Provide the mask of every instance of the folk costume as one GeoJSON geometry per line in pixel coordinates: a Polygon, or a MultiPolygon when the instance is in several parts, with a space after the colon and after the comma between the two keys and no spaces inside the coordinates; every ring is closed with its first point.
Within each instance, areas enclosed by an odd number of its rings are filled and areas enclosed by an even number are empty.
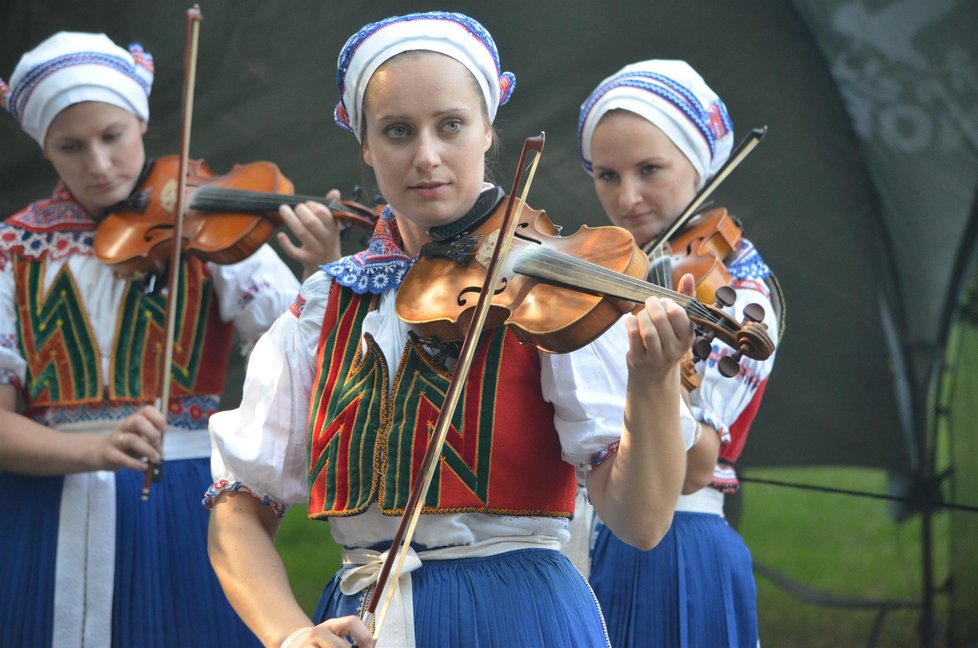
{"type": "MultiPolygon", "coordinates": [[[[247,349],[293,300],[299,285],[289,268],[265,245],[241,263],[221,267],[189,256],[181,271],[172,391],[164,440],[162,479],[147,502],[139,500],[144,473],[125,469],[46,477],[0,472],[0,517],[7,527],[0,540],[0,646],[177,646],[258,645],[228,603],[206,556],[207,512],[200,507],[200,493],[210,482],[207,419],[217,409],[234,331],[247,349]]],[[[33,203],[0,224],[0,383],[19,387],[29,418],[64,432],[110,434],[117,424],[159,395],[160,354],[165,330],[165,297],[140,279],[124,279],[93,256],[92,246],[98,223],[81,208],[62,181],[50,198],[33,203]]],[[[153,59],[138,46],[123,51],[102,34],[58,33],[24,56],[4,92],[8,107],[29,134],[41,143],[51,122],[62,109],[82,101],[111,102],[146,120],[153,59]]]]}
{"type": "MultiPolygon", "coordinates": [[[[486,645],[606,646],[607,639],[600,611],[586,580],[557,550],[567,539],[577,480],[612,452],[622,431],[627,335],[621,322],[590,344],[570,354],[551,355],[519,342],[508,326],[487,331],[482,338],[402,574],[380,638],[384,646],[486,645]]],[[[225,491],[245,491],[282,513],[289,504],[306,503],[310,519],[328,519],[334,539],[344,547],[343,566],[326,586],[313,621],[362,612],[394,536],[459,352],[457,345],[421,342],[395,314],[394,298],[413,260],[403,250],[395,216],[389,209],[381,216],[367,250],[328,265],[305,282],[294,305],[259,342],[252,356],[240,409],[211,417],[215,483],[208,501],[225,491]]],[[[401,52],[423,49],[445,53],[464,64],[478,81],[491,119],[513,89],[513,75],[501,73],[493,40],[480,24],[461,14],[432,12],[389,19],[366,26],[348,41],[339,58],[337,123],[359,135],[364,87],[380,64],[401,52]]],[[[498,188],[487,185],[473,209],[483,213],[497,205],[498,188]]],[[[689,444],[695,425],[688,412],[683,430],[689,444]]]]}
{"type": "MultiPolygon", "coordinates": [[[[590,579],[604,611],[613,647],[661,646],[666,647],[730,646],[751,647],[757,646],[756,592],[750,553],[740,536],[724,520],[723,495],[738,489],[734,465],[741,452],[774,363],[774,355],[762,362],[742,359],[740,373],[732,378],[722,377],[716,364],[732,350],[715,340],[709,359],[697,364],[701,385],[690,394],[693,416],[720,433],[721,448],[710,486],[680,498],[671,529],[655,549],[643,553],[618,540],[599,520],[591,536],[590,579]]],[[[599,120],[611,110],[626,110],[643,117],[664,132],[693,165],[702,185],[724,165],[733,147],[733,125],[724,104],[695,71],[684,61],[652,60],[630,65],[602,81],[581,106],[578,141],[585,171],[593,173],[590,157],[591,139],[599,120]]],[[[737,297],[727,312],[741,322],[745,305],[755,303],[765,308],[765,320],[771,340],[779,340],[783,309],[781,293],[772,273],[751,242],[745,238],[726,265],[737,297]]]]}

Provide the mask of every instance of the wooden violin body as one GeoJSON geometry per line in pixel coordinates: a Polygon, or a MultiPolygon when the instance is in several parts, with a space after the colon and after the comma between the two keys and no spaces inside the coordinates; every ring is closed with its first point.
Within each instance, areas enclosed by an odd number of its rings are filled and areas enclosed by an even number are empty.
{"type": "MultiPolygon", "coordinates": [[[[462,339],[479,290],[499,226],[499,219],[506,206],[505,200],[483,224],[457,239],[444,244],[428,243],[422,251],[422,256],[409,272],[397,294],[395,305],[400,318],[413,326],[419,335],[445,341],[462,339]]],[[[546,351],[565,352],[585,345],[613,324],[624,312],[617,302],[603,294],[587,292],[514,272],[510,270],[503,275],[502,284],[492,300],[486,326],[491,327],[512,323],[518,336],[546,351]]],[[[590,259],[618,273],[637,278],[644,277],[648,262],[627,231],[616,227],[582,228],[580,236],[562,237],[545,212],[524,206],[514,239],[514,248],[510,254],[513,262],[524,256],[528,245],[538,246],[544,239],[550,248],[566,255],[590,259]]]]}
{"type": "Polygon", "coordinates": [[[696,287],[695,294],[698,299],[707,303],[713,302],[717,289],[730,284],[732,279],[723,263],[739,249],[743,236],[741,227],[724,207],[717,207],[693,216],[685,227],[669,240],[671,263],[671,285],[675,287],[682,276],[688,273],[694,277],[696,287]]]}
{"type": "MultiPolygon", "coordinates": [[[[609,328],[629,308],[621,302],[643,303],[648,296],[670,297],[684,307],[692,321],[737,350],[731,357],[735,363],[742,354],[759,360],[768,357],[774,349],[762,323],[748,321],[742,326],[718,309],[644,280],[648,259],[626,230],[616,227],[582,228],[571,236],[563,237],[544,212],[524,206],[507,264],[492,301],[487,326],[510,325],[520,338],[548,352],[563,353],[583,346],[609,328]]],[[[486,221],[467,233],[449,241],[425,244],[419,259],[405,277],[394,304],[399,317],[411,325],[421,337],[447,341],[461,339],[485,275],[485,267],[492,252],[505,200],[486,221]]]]}
{"type": "MultiPolygon", "coordinates": [[[[235,165],[228,174],[218,175],[202,160],[188,160],[182,232],[182,248],[206,260],[222,264],[235,263],[251,255],[283,223],[277,209],[282,204],[295,205],[308,199],[330,206],[336,218],[372,228],[375,220],[373,210],[352,201],[335,202],[313,197],[293,195],[293,183],[272,162],[255,162],[235,165]]],[[[99,226],[93,246],[96,257],[125,274],[145,272],[159,268],[169,259],[174,245],[179,169],[178,156],[167,156],[154,161],[148,173],[129,199],[110,212],[99,226]]]]}

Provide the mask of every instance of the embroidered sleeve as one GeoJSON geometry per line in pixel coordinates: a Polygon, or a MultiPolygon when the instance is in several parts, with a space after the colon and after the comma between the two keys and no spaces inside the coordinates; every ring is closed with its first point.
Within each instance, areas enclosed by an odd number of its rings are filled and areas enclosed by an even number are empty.
{"type": "Polygon", "coordinates": [[[231,483],[223,479],[215,482],[205,493],[202,503],[208,510],[212,508],[218,496],[225,492],[246,492],[263,505],[270,506],[280,518],[284,517],[287,507],[282,503],[267,495],[256,493],[241,482],[235,482],[231,483]]]}
{"type": "Polygon", "coordinates": [[[213,502],[213,498],[225,490],[244,490],[280,511],[288,505],[306,501],[308,494],[306,481],[307,457],[305,437],[309,400],[319,335],[331,281],[321,271],[309,279],[300,289],[306,304],[299,317],[287,310],[259,340],[251,354],[243,387],[242,401],[238,409],[215,413],[209,421],[212,443],[211,467],[214,485],[205,497],[205,505],[213,502]]]}
{"type": "MultiPolygon", "coordinates": [[[[709,358],[696,364],[702,385],[691,393],[690,398],[693,415],[698,421],[711,426],[720,434],[722,443],[730,443],[730,427],[748,405],[761,384],[766,381],[773,368],[775,354],[762,362],[745,358],[740,361],[741,370],[738,375],[728,378],[721,375],[717,363],[724,357],[733,353],[732,349],[715,340],[709,358]]],[[[773,308],[765,290],[760,290],[738,282],[734,282],[737,297],[733,306],[727,312],[739,322],[743,320],[743,309],[749,304],[754,303],[764,307],[765,319],[771,339],[776,341],[778,336],[777,323],[773,313],[773,308]]]]}
{"type": "Polygon", "coordinates": [[[261,246],[255,253],[238,263],[227,265],[208,264],[218,297],[222,319],[226,321],[233,321],[242,343],[242,353],[247,353],[259,338],[280,315],[288,310],[298,292],[299,284],[291,270],[278,256],[268,244],[261,246]]]}

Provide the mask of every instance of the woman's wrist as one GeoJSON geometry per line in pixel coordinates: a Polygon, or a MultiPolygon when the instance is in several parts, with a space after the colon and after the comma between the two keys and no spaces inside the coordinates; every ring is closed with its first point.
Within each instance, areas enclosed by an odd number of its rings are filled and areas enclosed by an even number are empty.
{"type": "Polygon", "coordinates": [[[290,648],[293,642],[306,633],[312,630],[314,626],[304,626],[295,630],[284,639],[280,648],[290,648]]]}

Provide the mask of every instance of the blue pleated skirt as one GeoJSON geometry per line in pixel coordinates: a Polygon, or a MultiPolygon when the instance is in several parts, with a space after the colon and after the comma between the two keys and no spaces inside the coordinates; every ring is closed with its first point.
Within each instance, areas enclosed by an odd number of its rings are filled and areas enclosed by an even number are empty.
{"type": "MultiPolygon", "coordinates": [[[[417,648],[449,647],[484,648],[523,646],[538,648],[574,648],[606,647],[608,643],[603,621],[594,596],[581,574],[557,550],[526,549],[485,557],[450,560],[431,560],[411,574],[417,648]]],[[[326,586],[315,615],[316,623],[332,617],[359,614],[368,601],[366,594],[345,597],[339,589],[341,570],[326,586]]]]}
{"type": "MultiPolygon", "coordinates": [[[[208,561],[206,546],[208,514],[199,501],[211,482],[209,458],[165,462],[161,483],[154,484],[149,501],[140,501],[144,473],[123,469],[116,474],[116,556],[111,624],[112,646],[127,648],[176,648],[224,646],[261,646],[230,606],[208,561]]],[[[0,472],[0,558],[0,646],[51,647],[54,613],[55,567],[63,477],[30,477],[0,472]]]]}
{"type": "Polygon", "coordinates": [[[675,515],[671,530],[652,551],[640,551],[620,541],[602,524],[598,525],[591,557],[591,582],[605,616],[612,645],[616,648],[714,648],[719,647],[756,648],[758,639],[755,586],[750,553],[740,536],[719,515],[679,511],[675,515]]]}

